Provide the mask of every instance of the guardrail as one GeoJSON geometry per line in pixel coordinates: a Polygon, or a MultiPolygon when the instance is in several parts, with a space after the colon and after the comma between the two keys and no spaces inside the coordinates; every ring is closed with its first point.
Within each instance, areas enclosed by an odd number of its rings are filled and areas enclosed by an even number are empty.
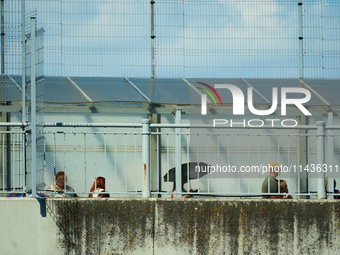
{"type": "Polygon", "coordinates": [[[19,123],[13,123],[13,125],[9,125],[9,123],[5,123],[5,125],[0,124],[1,127],[6,127],[4,130],[0,129],[0,170],[0,193],[9,192],[16,193],[25,191],[25,152],[25,144],[26,136],[25,132],[21,128],[19,128],[23,126],[19,123]],[[10,130],[9,128],[13,128],[10,130]]]}
{"type": "MultiPolygon", "coordinates": [[[[235,128],[223,127],[216,129],[213,133],[203,131],[212,127],[209,125],[171,124],[151,124],[149,120],[142,120],[141,124],[121,123],[44,123],[44,174],[45,188],[38,188],[37,192],[45,192],[46,187],[55,182],[55,174],[63,170],[67,176],[66,185],[72,186],[76,193],[81,196],[87,196],[96,176],[104,176],[107,180],[107,192],[114,196],[140,196],[147,197],[154,196],[169,197],[173,194],[180,196],[192,194],[182,189],[182,163],[202,161],[214,166],[216,158],[225,163],[225,167],[238,170],[237,174],[231,171],[228,175],[214,177],[213,172],[186,184],[186,189],[197,188],[196,196],[237,197],[262,197],[261,185],[267,173],[263,171],[266,164],[273,160],[283,163],[290,174],[284,177],[288,184],[290,194],[297,198],[326,197],[325,176],[329,178],[328,197],[332,199],[333,179],[338,171],[336,161],[332,165],[325,162],[325,141],[333,145],[333,149],[327,148],[329,156],[334,148],[334,142],[340,134],[332,133],[340,130],[340,126],[325,126],[325,122],[317,122],[317,125],[309,125],[290,127],[278,127],[264,126],[260,128],[251,128],[239,127],[235,128]],[[174,184],[163,178],[170,168],[175,168],[174,184]],[[249,171],[257,167],[257,172],[249,171]]],[[[1,183],[1,193],[30,192],[26,187],[27,176],[25,170],[26,163],[25,152],[29,153],[25,147],[25,136],[28,131],[23,130],[28,124],[16,123],[0,123],[0,127],[7,127],[7,131],[0,131],[2,160],[1,183]],[[17,130],[13,131],[14,126],[17,130]]]]}

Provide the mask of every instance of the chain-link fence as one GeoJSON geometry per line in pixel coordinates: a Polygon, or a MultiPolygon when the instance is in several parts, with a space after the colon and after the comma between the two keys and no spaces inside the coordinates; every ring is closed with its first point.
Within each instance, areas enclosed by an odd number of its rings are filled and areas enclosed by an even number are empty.
{"type": "MultiPolygon", "coordinates": [[[[262,196],[262,184],[269,172],[269,162],[274,161],[283,166],[277,180],[283,179],[288,183],[289,193],[295,198],[315,198],[320,192],[320,179],[324,182],[324,178],[337,179],[339,175],[338,146],[340,132],[338,126],[330,126],[321,134],[316,132],[318,125],[300,126],[279,129],[268,126],[264,129],[250,130],[242,127],[234,128],[221,128],[211,132],[194,133],[195,128],[189,124],[124,124],[46,123],[43,148],[44,158],[39,164],[43,165],[44,187],[38,187],[38,193],[47,193],[46,188],[55,182],[55,174],[63,170],[66,176],[65,181],[80,196],[88,196],[96,177],[103,176],[106,180],[106,192],[112,196],[133,197],[140,197],[148,190],[152,196],[169,197],[173,194],[175,178],[169,176],[170,169],[176,172],[177,163],[203,162],[211,167],[209,171],[203,168],[194,170],[201,172],[198,176],[191,178],[191,172],[189,175],[191,180],[184,185],[183,194],[189,194],[184,190],[197,189],[195,196],[236,197],[244,197],[253,198],[262,196]],[[320,137],[326,145],[322,151],[319,142],[320,137]],[[151,131],[146,132],[141,128],[147,125],[151,131]],[[328,144],[332,142],[335,146],[330,150],[328,144]],[[329,162],[328,155],[332,153],[334,155],[329,162]],[[319,155],[324,156],[321,163],[319,155]],[[180,143],[175,142],[180,136],[180,143]]],[[[24,160],[25,132],[10,130],[1,132],[2,143],[1,178],[2,193],[27,192],[26,184],[31,176],[26,174],[24,160]]],[[[196,129],[204,129],[209,128],[201,126],[196,129]]]]}
{"type": "MultiPolygon", "coordinates": [[[[33,11],[37,12],[38,27],[45,29],[45,76],[122,77],[194,78],[224,78],[228,77],[263,78],[339,78],[339,21],[340,5],[338,1],[326,0],[267,0],[263,1],[251,0],[244,1],[226,0],[117,0],[113,1],[69,0],[25,0],[26,13],[33,11]]],[[[4,32],[5,74],[21,74],[20,42],[21,10],[21,0],[4,0],[3,5],[4,19],[3,28],[4,32]]]]}

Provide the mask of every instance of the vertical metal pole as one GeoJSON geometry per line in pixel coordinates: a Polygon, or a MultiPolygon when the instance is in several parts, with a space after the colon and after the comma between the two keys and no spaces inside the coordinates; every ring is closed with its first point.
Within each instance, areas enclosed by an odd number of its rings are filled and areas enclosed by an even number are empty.
{"type": "MultiPolygon", "coordinates": [[[[151,180],[151,189],[154,190],[160,191],[160,183],[159,179],[160,175],[158,170],[160,169],[159,164],[159,138],[158,134],[154,134],[150,136],[150,160],[151,180]]],[[[157,114],[151,114],[151,123],[159,123],[159,115],[157,114]]],[[[157,128],[153,128],[152,127],[151,132],[158,132],[157,128]]],[[[158,196],[159,195],[155,196],[158,197],[158,196]]]]}
{"type": "Polygon", "coordinates": [[[299,72],[299,78],[303,78],[303,32],[302,7],[302,0],[299,0],[298,5],[298,17],[299,35],[299,72]]]}
{"type": "MultiPolygon", "coordinates": [[[[0,17],[1,27],[1,79],[0,90],[0,94],[3,94],[3,88],[5,84],[4,83],[5,63],[4,58],[5,60],[4,47],[4,35],[5,37],[4,28],[4,0],[1,0],[0,11],[1,19],[0,17]]],[[[0,112],[0,117],[1,117],[0,121],[3,122],[5,121],[3,119],[2,121],[3,114],[6,114],[0,112]]],[[[2,103],[1,104],[2,106],[2,103]]]]}
{"type": "MultiPolygon", "coordinates": [[[[325,122],[323,121],[318,121],[316,122],[317,126],[317,164],[322,166],[320,167],[322,167],[325,162],[325,122]]],[[[318,173],[318,198],[326,198],[325,185],[325,174],[325,172],[318,173]]]]}
{"type": "MultiPolygon", "coordinates": [[[[298,138],[298,165],[302,165],[303,169],[307,165],[308,159],[308,140],[306,134],[308,134],[308,130],[304,130],[300,129],[302,130],[298,130],[299,135],[298,138]]],[[[308,184],[308,172],[304,171],[302,172],[298,171],[298,179],[299,177],[298,183],[299,189],[298,189],[300,194],[299,197],[301,199],[307,199],[310,197],[301,194],[306,193],[310,192],[309,191],[308,184]]],[[[308,125],[309,121],[308,116],[297,116],[298,123],[301,125],[308,125]]]]}
{"type": "Polygon", "coordinates": [[[3,143],[2,144],[2,188],[4,191],[6,187],[7,189],[7,186],[5,182],[7,179],[5,177],[5,168],[6,170],[5,161],[6,163],[5,158],[5,143],[4,141],[5,133],[0,134],[2,138],[3,143]]]}
{"type": "Polygon", "coordinates": [[[4,40],[5,35],[4,24],[4,0],[1,0],[1,74],[4,75],[5,73],[5,59],[4,48],[4,44],[5,38],[4,40]]]}
{"type": "Polygon", "coordinates": [[[143,119],[142,122],[142,158],[143,162],[144,178],[144,185],[142,197],[151,197],[150,184],[150,120],[148,119],[143,119]]]}
{"type": "MultiPolygon", "coordinates": [[[[333,130],[328,130],[327,133],[327,164],[328,166],[332,165],[333,167],[334,148],[334,143],[333,130]]],[[[334,193],[334,181],[333,176],[328,175],[328,190],[326,191],[334,193]]],[[[328,115],[327,125],[333,125],[333,112],[329,110],[328,115]]],[[[331,194],[327,196],[329,199],[333,199],[335,197],[331,194]]]]}
{"type": "Polygon", "coordinates": [[[155,37],[154,30],[154,7],[155,1],[151,0],[153,1],[150,1],[151,7],[151,67],[152,71],[151,78],[155,78],[155,65],[154,48],[154,41],[155,37]]]}
{"type": "Polygon", "coordinates": [[[22,170],[22,175],[23,189],[23,193],[26,193],[26,135],[24,132],[22,135],[22,170]]]}
{"type": "MultiPolygon", "coordinates": [[[[181,160],[182,162],[181,155],[181,128],[175,128],[175,161],[176,167],[175,172],[176,188],[175,186],[176,192],[180,194],[176,194],[176,197],[181,197],[182,195],[182,177],[181,160]]],[[[175,124],[181,124],[181,109],[176,109],[175,120],[175,124]]],[[[189,180],[189,175],[188,178],[189,180]]]]}
{"type": "MultiPolygon", "coordinates": [[[[4,78],[5,68],[5,64],[4,43],[4,35],[5,37],[4,28],[4,0],[1,0],[0,10],[1,20],[1,78],[0,89],[0,93],[3,94],[3,90],[5,85],[4,82],[5,82],[4,78]]],[[[0,174],[1,181],[3,185],[2,186],[3,190],[8,187],[6,186],[5,185],[5,169],[7,169],[6,162],[7,157],[5,154],[5,147],[6,139],[6,137],[3,133],[0,137],[0,144],[2,144],[2,152],[0,149],[0,163],[2,160],[2,170],[3,174],[1,176],[0,174]]],[[[8,121],[6,119],[7,113],[3,112],[0,112],[0,122],[4,122],[8,121]]],[[[8,129],[6,128],[0,128],[1,132],[2,130],[6,131],[8,129]]],[[[0,103],[0,105],[6,105],[6,102],[2,103],[0,103]]]]}
{"type": "MultiPolygon", "coordinates": [[[[87,167],[86,152],[86,145],[87,147],[86,142],[86,133],[84,133],[84,167],[85,181],[87,178],[87,167]]],[[[65,181],[65,186],[66,184],[66,179],[65,181]]],[[[65,188],[67,187],[66,185],[65,188]]],[[[86,184],[86,181],[85,182],[86,184]]]]}
{"type": "MultiPolygon", "coordinates": [[[[26,41],[25,32],[26,28],[25,11],[25,0],[22,0],[22,30],[22,121],[25,122],[27,121],[26,112],[26,41]]],[[[26,137],[24,133],[23,137],[22,148],[23,153],[22,154],[22,168],[23,188],[23,192],[26,192],[26,141],[26,137]]]]}
{"type": "MultiPolygon", "coordinates": [[[[324,49],[324,36],[322,35],[327,34],[323,31],[325,31],[324,28],[323,23],[324,25],[324,17],[323,12],[324,14],[323,10],[324,4],[325,3],[321,2],[321,18],[320,16],[321,20],[321,49],[324,49]]],[[[325,78],[325,72],[326,68],[325,67],[324,50],[321,51],[322,61],[322,69],[321,67],[322,73],[322,78],[325,78]]],[[[327,4],[326,7],[328,4],[327,2],[327,4]]],[[[327,6],[326,8],[328,8],[327,6]]]]}
{"type": "MultiPolygon", "coordinates": [[[[4,5],[4,0],[1,0],[1,85],[4,86],[5,71],[5,31],[4,12],[5,14],[4,5]]],[[[6,144],[6,152],[3,154],[4,156],[3,160],[5,161],[5,166],[7,170],[7,184],[6,188],[10,189],[11,187],[11,154],[10,143],[11,145],[10,138],[11,138],[9,133],[7,133],[3,138],[2,142],[6,144]]],[[[10,122],[10,113],[7,113],[3,112],[5,113],[0,113],[1,118],[0,122],[10,122]]],[[[8,105],[11,103],[7,101],[2,104],[4,105],[8,105]]],[[[5,131],[10,131],[10,127],[6,127],[8,128],[4,128],[5,131]]]]}
{"type": "Polygon", "coordinates": [[[31,167],[32,173],[32,197],[36,197],[36,185],[37,181],[36,174],[36,119],[36,81],[35,66],[36,58],[35,60],[36,52],[35,27],[36,21],[35,17],[31,17],[31,50],[30,48],[31,54],[31,125],[32,157],[31,167]]]}
{"type": "Polygon", "coordinates": [[[22,10],[22,54],[22,121],[25,122],[26,120],[26,83],[25,79],[26,73],[26,50],[25,31],[26,27],[25,18],[25,0],[21,0],[22,10]]]}
{"type": "MultiPolygon", "coordinates": [[[[12,133],[14,134],[8,134],[10,135],[9,142],[11,142],[11,148],[13,148],[13,153],[10,153],[10,158],[9,158],[11,166],[13,167],[13,170],[11,172],[9,169],[9,174],[11,174],[9,181],[11,186],[9,188],[15,187],[13,188],[19,187],[18,182],[18,175],[19,169],[17,164],[16,159],[18,159],[18,155],[16,155],[16,150],[14,141],[17,139],[16,134],[12,133]]],[[[9,149],[10,151],[10,148],[9,149]]]]}

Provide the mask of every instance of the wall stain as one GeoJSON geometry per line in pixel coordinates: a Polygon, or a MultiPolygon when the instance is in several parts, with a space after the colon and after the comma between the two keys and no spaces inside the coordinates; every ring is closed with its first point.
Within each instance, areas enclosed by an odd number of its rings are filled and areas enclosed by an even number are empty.
{"type": "Polygon", "coordinates": [[[126,199],[104,198],[100,199],[74,198],[63,199],[53,198],[46,200],[47,211],[54,219],[59,229],[59,235],[60,245],[67,254],[161,254],[164,249],[183,254],[286,254],[298,253],[305,254],[320,254],[329,249],[336,252],[340,251],[340,244],[334,236],[340,235],[340,203],[327,201],[296,200],[282,201],[278,200],[238,199],[126,199]]]}

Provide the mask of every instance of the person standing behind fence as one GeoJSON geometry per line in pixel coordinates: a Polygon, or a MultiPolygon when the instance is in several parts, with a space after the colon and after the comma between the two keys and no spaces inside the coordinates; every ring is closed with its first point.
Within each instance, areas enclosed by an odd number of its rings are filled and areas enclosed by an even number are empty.
{"type": "Polygon", "coordinates": [[[98,197],[99,198],[105,197],[109,197],[111,196],[107,193],[103,193],[105,192],[105,178],[100,176],[101,177],[97,177],[90,190],[90,192],[98,192],[101,194],[89,194],[89,197],[93,197],[94,198],[98,197]]]}
{"type": "MultiPolygon", "coordinates": [[[[287,182],[284,180],[280,180],[280,193],[289,193],[287,185],[287,182]]],[[[290,195],[286,196],[285,194],[283,198],[292,199],[294,198],[290,195]]]]}
{"type": "Polygon", "coordinates": [[[65,187],[65,181],[66,179],[64,171],[61,171],[56,174],[56,185],[50,185],[47,189],[47,191],[54,191],[58,192],[59,195],[56,196],[69,197],[74,197],[78,196],[73,192],[75,192],[74,189],[67,185],[65,187]],[[63,195],[60,195],[60,193],[63,193],[63,195]],[[64,193],[68,193],[69,194],[64,194],[64,193]]]}
{"type": "MultiPolygon", "coordinates": [[[[340,191],[336,189],[336,181],[334,178],[333,181],[334,194],[340,193],[340,191]]],[[[327,193],[328,191],[328,177],[326,177],[325,180],[325,187],[327,193]]],[[[334,195],[334,199],[340,199],[340,194],[336,195],[334,195]]],[[[328,196],[327,197],[328,199],[328,196]]]]}
{"type": "MultiPolygon", "coordinates": [[[[269,170],[269,177],[265,178],[262,184],[262,193],[268,193],[268,191],[269,189],[269,193],[280,193],[278,189],[278,181],[276,178],[278,175],[280,171],[280,168],[277,161],[271,161],[269,165],[270,165],[269,170]],[[268,183],[269,185],[270,190],[269,188],[268,190],[268,183]]],[[[267,199],[287,199],[287,197],[286,196],[278,195],[262,195],[262,198],[267,199]]]]}

